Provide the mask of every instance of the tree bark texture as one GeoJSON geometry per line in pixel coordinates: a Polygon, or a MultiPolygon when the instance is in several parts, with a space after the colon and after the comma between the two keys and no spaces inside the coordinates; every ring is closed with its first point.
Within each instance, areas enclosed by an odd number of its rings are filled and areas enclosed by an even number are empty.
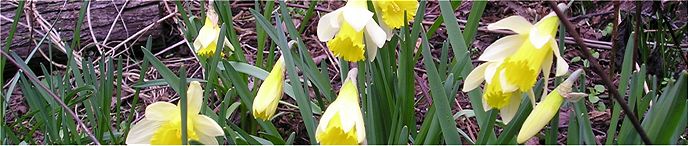
{"type": "MultiPolygon", "coordinates": [[[[93,1],[89,2],[90,14],[85,15],[81,25],[80,42],[80,46],[76,50],[80,48],[93,43],[94,38],[101,44],[108,36],[107,43],[108,46],[113,46],[148,26],[152,24],[155,25],[141,35],[140,40],[133,40],[126,43],[128,44],[145,41],[149,34],[155,39],[161,36],[162,28],[160,24],[155,22],[162,18],[163,13],[159,5],[162,2],[156,1],[120,1],[116,0],[114,1],[93,1]],[[118,19],[117,17],[120,10],[122,11],[118,19]],[[113,23],[115,24],[111,32],[110,30],[113,23]]],[[[65,45],[70,45],[82,5],[82,1],[34,1],[30,2],[26,2],[24,12],[19,19],[20,23],[17,28],[13,41],[10,46],[11,50],[15,52],[25,59],[31,51],[46,33],[46,27],[41,28],[40,22],[49,26],[57,19],[53,27],[65,45]]],[[[17,1],[0,1],[2,18],[0,21],[1,27],[2,47],[3,47],[8,36],[17,6],[17,1]]],[[[42,50],[48,48],[49,38],[41,45],[42,50]]],[[[110,49],[103,49],[104,52],[110,49]]],[[[33,57],[41,56],[37,54],[33,57]]]]}

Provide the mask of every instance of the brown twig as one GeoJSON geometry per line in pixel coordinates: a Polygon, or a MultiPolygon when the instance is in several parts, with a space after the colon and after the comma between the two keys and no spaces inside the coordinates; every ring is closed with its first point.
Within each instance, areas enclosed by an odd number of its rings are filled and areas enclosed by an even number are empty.
{"type": "MultiPolygon", "coordinates": [[[[597,59],[593,57],[589,48],[583,41],[578,32],[574,29],[574,25],[569,21],[562,21],[563,20],[568,20],[566,15],[559,9],[555,1],[549,1],[549,6],[557,15],[559,17],[564,27],[566,27],[568,33],[574,38],[578,45],[580,45],[579,50],[585,57],[589,60],[594,72],[601,77],[604,83],[608,89],[616,89],[612,82],[607,73],[603,69],[601,65],[599,64],[597,59]]],[[[623,109],[623,112],[627,115],[635,129],[639,134],[642,140],[646,144],[652,144],[646,133],[641,126],[637,117],[632,113],[634,113],[628,106],[626,102],[619,93],[611,90],[607,90],[623,109]]]]}
{"type": "MultiPolygon", "coordinates": [[[[617,49],[617,40],[619,24],[619,19],[620,3],[619,1],[615,1],[613,2],[614,8],[613,27],[611,39],[612,44],[611,49],[613,54],[615,54],[617,49]]],[[[610,59],[610,64],[609,76],[613,76],[615,72],[616,68],[615,64],[616,60],[616,55],[612,55],[612,56],[610,59]]]]}
{"type": "Polygon", "coordinates": [[[77,114],[73,111],[54,93],[50,90],[34,75],[29,73],[27,68],[18,64],[16,60],[9,55],[3,50],[0,49],[0,53],[9,60],[9,61],[22,70],[24,70],[23,73],[25,75],[32,81],[39,86],[45,91],[57,102],[61,105],[64,110],[68,112],[68,113],[77,123],[87,135],[96,145],[100,145],[99,141],[97,140],[90,130],[86,126],[81,119],[79,119],[77,114]]]}

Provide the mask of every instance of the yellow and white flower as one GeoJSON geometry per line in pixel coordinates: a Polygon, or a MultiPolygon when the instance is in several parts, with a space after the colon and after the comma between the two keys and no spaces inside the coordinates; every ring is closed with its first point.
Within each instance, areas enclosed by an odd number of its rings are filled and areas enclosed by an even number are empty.
{"type": "Polygon", "coordinates": [[[530,138],[537,134],[555,115],[559,110],[560,106],[566,98],[569,102],[575,102],[582,97],[587,96],[587,94],[581,93],[574,93],[570,90],[572,86],[582,72],[581,68],[570,75],[570,77],[558,86],[539,103],[531,112],[527,118],[524,122],[520,131],[517,137],[517,143],[524,143],[530,138]]]}
{"type": "MultiPolygon", "coordinates": [[[[477,87],[485,80],[486,84],[485,91],[483,97],[485,109],[500,109],[503,120],[508,123],[517,111],[519,106],[522,93],[529,92],[531,96],[532,104],[534,100],[531,89],[534,85],[539,74],[542,72],[546,80],[548,80],[553,60],[553,53],[557,61],[556,76],[564,75],[568,69],[568,64],[561,56],[558,48],[557,43],[554,39],[559,22],[557,16],[552,12],[533,25],[524,18],[520,16],[512,16],[486,26],[489,30],[506,29],[513,31],[517,34],[504,37],[496,41],[485,49],[484,53],[478,59],[486,62],[475,69],[468,75],[463,88],[465,92],[472,90],[477,87]]],[[[547,87],[547,83],[543,87],[547,87]]]]}
{"type": "Polygon", "coordinates": [[[349,71],[348,77],[342,86],[336,100],[330,104],[321,118],[316,131],[316,138],[319,143],[327,145],[333,144],[338,145],[351,145],[364,143],[365,137],[365,131],[363,117],[360,108],[358,91],[356,85],[356,78],[357,70],[356,68],[349,71]]]}
{"type": "MultiPolygon", "coordinates": [[[[181,132],[181,110],[179,106],[166,102],[155,102],[147,107],[145,113],[145,117],[140,121],[132,126],[132,128],[129,132],[126,141],[127,144],[153,144],[178,145],[182,143],[181,132]]],[[[212,119],[204,115],[199,115],[202,104],[203,92],[199,82],[194,81],[189,84],[187,95],[188,100],[187,117],[187,133],[188,139],[198,141],[204,144],[210,144],[217,145],[218,143],[215,137],[224,135],[222,128],[212,119]]]]}
{"type": "MultiPolygon", "coordinates": [[[[198,35],[193,43],[196,53],[200,56],[206,57],[210,57],[214,55],[217,48],[217,41],[221,30],[217,23],[217,17],[213,11],[209,11],[205,20],[204,26],[200,29],[198,35]]],[[[232,50],[234,50],[233,46],[232,46],[226,37],[223,44],[232,50]]],[[[230,55],[232,54],[227,54],[230,55]]]]}
{"type": "Polygon", "coordinates": [[[380,26],[385,32],[387,36],[387,40],[390,40],[392,37],[392,30],[401,28],[405,23],[412,22],[418,8],[418,1],[414,0],[374,0],[373,4],[377,14],[378,20],[381,21],[380,26]],[[405,10],[406,12],[407,22],[404,22],[405,14],[405,10]]]}
{"type": "Polygon", "coordinates": [[[330,13],[323,15],[318,22],[317,31],[318,39],[323,42],[327,42],[328,49],[337,57],[341,57],[348,61],[353,62],[364,60],[364,53],[367,52],[370,61],[374,60],[378,49],[384,45],[386,38],[386,34],[385,33],[372,18],[373,14],[367,8],[367,4],[365,0],[349,0],[346,5],[330,13]]]}
{"type": "Polygon", "coordinates": [[[269,120],[275,113],[278,104],[283,95],[283,89],[285,69],[284,60],[282,55],[275,64],[272,69],[268,76],[260,87],[256,96],[253,103],[252,109],[252,113],[255,118],[264,120],[265,121],[269,120]]]}

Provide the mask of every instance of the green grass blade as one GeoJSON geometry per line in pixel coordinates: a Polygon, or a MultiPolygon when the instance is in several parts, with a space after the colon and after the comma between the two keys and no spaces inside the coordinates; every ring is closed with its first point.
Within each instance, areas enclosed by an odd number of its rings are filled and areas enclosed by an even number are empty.
{"type": "MultiPolygon", "coordinates": [[[[468,52],[467,46],[464,40],[463,35],[447,35],[454,54],[454,57],[457,62],[452,69],[453,74],[459,77],[464,77],[468,75],[473,68],[468,52]]],[[[441,13],[444,19],[445,24],[447,29],[447,34],[464,34],[458,29],[460,28],[455,17],[453,9],[450,8],[451,4],[447,1],[440,1],[439,4],[441,9],[441,13]]],[[[482,94],[480,90],[476,89],[475,90],[468,92],[471,103],[472,109],[480,109],[475,111],[477,123],[484,123],[489,122],[490,119],[485,111],[481,110],[483,107],[481,99],[482,94]]],[[[487,127],[480,126],[481,130],[486,130],[493,131],[492,124],[487,127]]],[[[495,135],[492,131],[489,135],[491,139],[495,139],[495,135]]]]}
{"type": "Polygon", "coordinates": [[[474,40],[477,32],[480,20],[483,14],[485,8],[488,1],[472,1],[472,7],[470,11],[466,26],[465,25],[464,34],[464,38],[467,45],[471,45],[471,44],[474,40]]]}
{"type": "Polygon", "coordinates": [[[431,58],[433,58],[429,47],[427,38],[423,35],[422,50],[423,48],[424,65],[427,71],[434,106],[437,110],[436,112],[438,120],[442,129],[444,139],[446,144],[454,145],[461,144],[459,133],[456,130],[456,123],[452,117],[451,110],[447,96],[438,74],[435,64],[431,58]]]}
{"type": "MultiPolygon", "coordinates": [[[[621,81],[618,87],[617,92],[619,92],[622,97],[626,97],[626,91],[629,83],[628,81],[632,71],[632,67],[634,50],[633,45],[634,41],[633,36],[635,35],[630,35],[627,42],[626,48],[621,71],[619,80],[621,81]]],[[[610,123],[610,126],[607,132],[607,136],[605,144],[614,144],[615,137],[617,131],[617,127],[619,120],[621,110],[621,106],[616,102],[614,102],[613,105],[610,123]]]]}

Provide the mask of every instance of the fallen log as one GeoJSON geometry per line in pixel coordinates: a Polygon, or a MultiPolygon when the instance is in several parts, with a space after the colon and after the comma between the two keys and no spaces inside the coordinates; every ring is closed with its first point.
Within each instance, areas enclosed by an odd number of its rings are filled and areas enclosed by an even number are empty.
{"type": "MultiPolygon", "coordinates": [[[[133,43],[140,44],[146,40],[147,36],[151,35],[155,39],[160,38],[164,31],[163,25],[155,22],[159,20],[166,14],[160,6],[162,2],[158,1],[90,1],[87,14],[81,23],[80,44],[75,50],[78,50],[88,45],[86,48],[94,49],[93,45],[94,39],[100,44],[107,43],[108,46],[114,46],[130,37],[132,35],[147,27],[152,26],[142,34],[140,38],[136,40],[131,40],[127,42],[128,45],[133,43]]],[[[19,24],[11,44],[10,45],[10,50],[15,52],[23,58],[27,58],[30,52],[35,48],[38,43],[47,33],[52,23],[57,19],[53,27],[53,31],[56,32],[58,40],[68,46],[73,38],[73,33],[79,16],[79,12],[82,6],[82,1],[27,1],[24,7],[24,11],[19,20],[19,24]]],[[[2,42],[0,47],[4,47],[17,7],[17,1],[0,1],[1,14],[0,25],[2,42]]],[[[66,56],[63,52],[57,49],[52,49],[53,53],[59,55],[53,55],[54,61],[59,62],[65,62],[66,56]]],[[[48,44],[52,43],[49,36],[39,48],[43,51],[47,53],[48,44]]],[[[9,65],[6,69],[5,75],[13,75],[16,70],[13,65],[9,65]]],[[[38,52],[33,57],[39,60],[43,58],[38,52]]],[[[109,47],[101,47],[101,51],[107,52],[109,47]]],[[[57,48],[55,44],[52,48],[57,48]]],[[[119,51],[124,50],[120,47],[119,51]]]]}

